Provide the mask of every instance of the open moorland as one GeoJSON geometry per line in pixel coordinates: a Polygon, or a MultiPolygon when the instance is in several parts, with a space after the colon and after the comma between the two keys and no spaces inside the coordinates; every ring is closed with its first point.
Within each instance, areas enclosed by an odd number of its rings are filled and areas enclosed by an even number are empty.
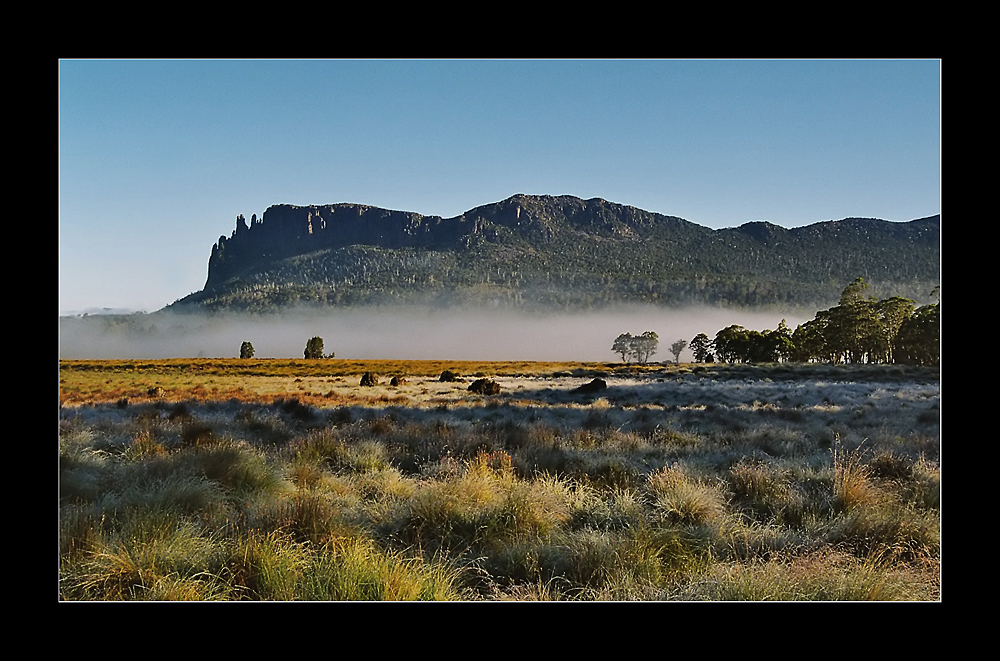
{"type": "Polygon", "coordinates": [[[771,600],[934,601],[940,599],[940,385],[938,368],[885,365],[770,364],[665,364],[235,359],[171,360],[60,361],[59,377],[59,598],[63,600],[478,600],[756,601],[771,600]]]}

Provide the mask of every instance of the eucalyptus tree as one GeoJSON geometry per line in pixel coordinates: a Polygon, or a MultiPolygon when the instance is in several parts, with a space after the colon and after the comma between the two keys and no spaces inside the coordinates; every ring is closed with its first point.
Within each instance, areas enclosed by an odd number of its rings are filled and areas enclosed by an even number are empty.
{"type": "Polygon", "coordinates": [[[741,325],[731,325],[717,332],[713,342],[717,357],[721,360],[729,363],[740,362],[746,362],[748,356],[749,340],[749,331],[741,325]]]}
{"type": "Polygon", "coordinates": [[[304,357],[307,359],[318,359],[323,358],[324,344],[321,337],[316,336],[307,341],[304,352],[304,357]]]}
{"type": "Polygon", "coordinates": [[[679,339],[671,345],[670,350],[673,355],[675,360],[675,364],[679,364],[679,357],[682,351],[686,348],[688,344],[687,340],[683,339],[679,339]]]}
{"type": "Polygon", "coordinates": [[[893,297],[879,301],[876,305],[876,314],[878,322],[878,343],[876,351],[876,362],[891,363],[896,362],[895,350],[900,329],[906,320],[914,314],[915,304],[912,300],[900,297],[893,297]]]}
{"type": "Polygon", "coordinates": [[[897,337],[896,356],[898,362],[921,365],[938,365],[940,361],[940,302],[921,306],[916,309],[911,316],[902,323],[897,337]]]}
{"type": "Polygon", "coordinates": [[[633,338],[632,344],[633,348],[633,353],[638,363],[646,363],[652,355],[656,353],[658,346],[658,335],[652,331],[646,331],[639,336],[633,338]]]}
{"type": "Polygon", "coordinates": [[[690,347],[694,355],[695,362],[701,363],[706,362],[712,349],[712,343],[708,336],[704,333],[699,333],[690,341],[690,347]]]}
{"type": "Polygon", "coordinates": [[[777,328],[771,332],[770,340],[773,345],[775,355],[777,360],[785,361],[790,359],[795,349],[795,346],[791,331],[788,326],[786,320],[782,319],[777,328]]]}
{"type": "Polygon", "coordinates": [[[652,355],[656,353],[658,346],[658,335],[652,331],[647,331],[635,337],[629,333],[624,333],[618,336],[613,344],[612,351],[621,354],[623,362],[628,363],[630,357],[638,363],[646,363],[652,355]]]}
{"type": "Polygon", "coordinates": [[[612,351],[621,355],[623,362],[628,363],[628,359],[631,355],[633,350],[632,344],[634,337],[629,333],[623,333],[617,337],[613,344],[612,351]]]}

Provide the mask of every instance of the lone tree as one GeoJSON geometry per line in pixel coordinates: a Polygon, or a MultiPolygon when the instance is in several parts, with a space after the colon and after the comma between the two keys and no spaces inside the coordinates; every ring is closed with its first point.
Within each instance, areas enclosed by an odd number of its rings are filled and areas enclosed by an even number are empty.
{"type": "Polygon", "coordinates": [[[635,338],[633,344],[634,348],[633,353],[639,363],[647,363],[650,357],[657,352],[658,344],[658,335],[652,331],[647,331],[635,338]]]}
{"type": "Polygon", "coordinates": [[[623,362],[627,363],[629,357],[632,353],[633,350],[632,345],[634,338],[630,333],[625,333],[618,336],[613,344],[612,351],[621,354],[623,362]]]}
{"type": "Polygon", "coordinates": [[[249,359],[254,357],[254,349],[252,343],[245,341],[241,344],[240,353],[240,359],[249,359]]]}
{"type": "Polygon", "coordinates": [[[693,352],[695,361],[699,363],[706,363],[711,351],[711,341],[705,333],[699,333],[691,340],[690,347],[693,352]]]}
{"type": "Polygon", "coordinates": [[[679,357],[681,352],[686,348],[688,344],[687,340],[683,339],[679,339],[671,345],[670,350],[673,355],[675,359],[675,364],[679,364],[679,357]]]}
{"type": "Polygon", "coordinates": [[[309,339],[305,346],[304,355],[305,359],[319,359],[323,358],[324,344],[322,338],[317,336],[309,339]]]}

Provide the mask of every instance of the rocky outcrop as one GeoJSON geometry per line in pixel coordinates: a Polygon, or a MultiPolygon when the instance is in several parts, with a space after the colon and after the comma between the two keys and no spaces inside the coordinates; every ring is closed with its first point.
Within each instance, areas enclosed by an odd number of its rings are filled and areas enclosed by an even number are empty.
{"type": "Polygon", "coordinates": [[[354,245],[373,245],[391,249],[441,244],[454,245],[458,238],[470,231],[459,218],[446,221],[442,218],[355,204],[335,204],[319,206],[276,205],[268,208],[259,221],[254,214],[248,226],[242,214],[236,218],[236,228],[229,237],[221,236],[211,252],[206,290],[215,289],[230,278],[259,269],[271,263],[299,254],[354,245]]]}
{"type": "Polygon", "coordinates": [[[586,200],[570,196],[530,196],[519,194],[503,201],[475,208],[449,219],[350,203],[302,206],[282,204],[269,207],[259,220],[254,214],[248,224],[242,214],[236,217],[236,227],[229,237],[221,236],[212,249],[205,291],[216,289],[231,278],[258,270],[280,260],[317,251],[357,245],[377,246],[384,249],[419,248],[455,249],[468,246],[472,238],[498,242],[513,234],[531,243],[544,243],[562,234],[579,231],[620,239],[639,239],[638,229],[664,221],[683,223],[691,228],[699,227],[692,223],[595,198],[586,200]]]}

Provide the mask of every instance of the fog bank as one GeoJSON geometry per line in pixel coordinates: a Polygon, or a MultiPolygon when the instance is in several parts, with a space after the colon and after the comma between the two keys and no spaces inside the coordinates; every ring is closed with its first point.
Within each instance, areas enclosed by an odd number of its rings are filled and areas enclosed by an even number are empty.
{"type": "MultiPolygon", "coordinates": [[[[265,316],[249,315],[205,316],[158,313],[120,317],[82,317],[60,318],[60,359],[141,359],[203,357],[238,357],[242,342],[251,341],[257,358],[302,358],[306,341],[313,336],[323,337],[325,352],[344,359],[603,361],[621,360],[610,348],[620,333],[656,332],[661,340],[653,361],[674,360],[668,347],[679,338],[689,341],[700,332],[713,338],[718,331],[735,323],[754,330],[775,329],[783,318],[791,329],[812,317],[800,311],[783,313],[711,308],[674,309],[638,306],[579,313],[528,313],[505,310],[468,310],[415,307],[333,309],[321,312],[299,312],[265,316]]],[[[680,361],[692,361],[691,349],[684,349],[680,361]]]]}

